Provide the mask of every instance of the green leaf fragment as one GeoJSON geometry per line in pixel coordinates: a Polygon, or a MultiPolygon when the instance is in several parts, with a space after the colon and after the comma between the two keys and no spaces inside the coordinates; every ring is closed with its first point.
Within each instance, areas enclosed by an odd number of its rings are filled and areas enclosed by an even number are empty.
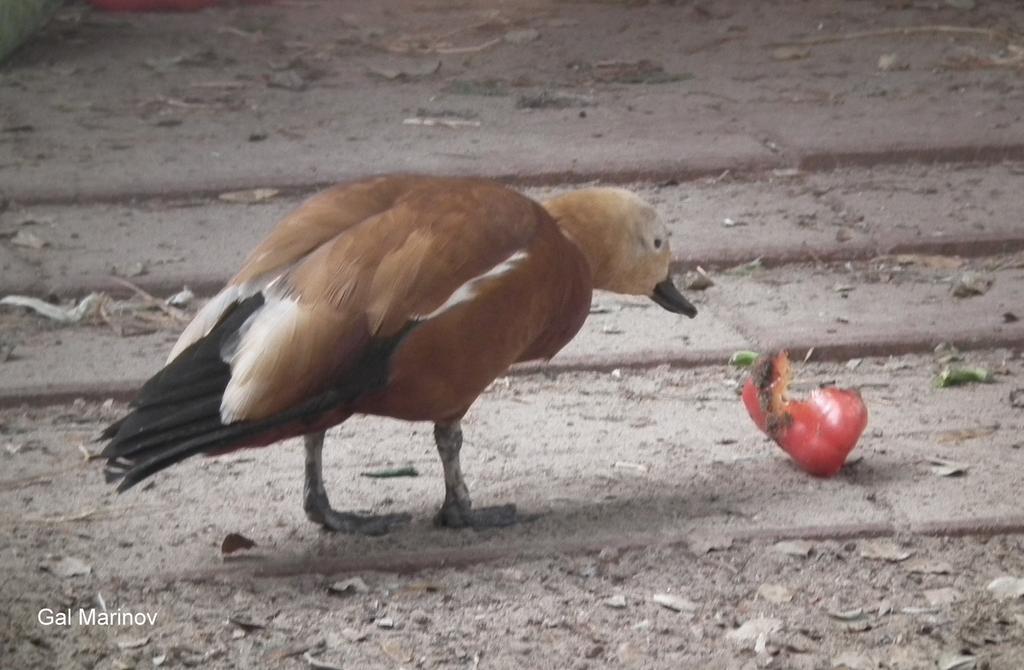
{"type": "Polygon", "coordinates": [[[761,355],[757,352],[744,350],[740,350],[733,353],[727,362],[733,366],[743,368],[752,366],[761,355]]]}
{"type": "Polygon", "coordinates": [[[983,368],[961,368],[946,366],[936,379],[936,384],[939,388],[943,388],[971,383],[991,383],[994,381],[992,373],[988,370],[983,368]]]}
{"type": "Polygon", "coordinates": [[[411,466],[396,468],[362,472],[360,476],[371,478],[386,478],[409,477],[417,477],[419,474],[417,470],[411,466]]]}

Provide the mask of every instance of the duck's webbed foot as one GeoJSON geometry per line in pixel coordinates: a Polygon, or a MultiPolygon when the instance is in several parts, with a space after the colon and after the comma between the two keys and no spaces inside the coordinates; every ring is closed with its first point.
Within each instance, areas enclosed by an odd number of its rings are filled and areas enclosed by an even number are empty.
{"type": "Polygon", "coordinates": [[[305,436],[305,479],[303,495],[303,508],[308,519],[328,530],[351,534],[358,534],[374,536],[385,534],[395,527],[409,522],[410,518],[409,514],[365,515],[335,511],[331,506],[324,486],[322,472],[322,453],[324,432],[305,436]]]}
{"type": "Polygon", "coordinates": [[[460,454],[462,443],[462,433],[460,423],[456,421],[448,424],[435,424],[434,434],[437,447],[443,465],[445,485],[445,499],[443,505],[434,518],[435,525],[451,528],[481,528],[510,526],[516,523],[518,519],[515,505],[510,504],[473,510],[470,496],[461,471],[460,454]]]}

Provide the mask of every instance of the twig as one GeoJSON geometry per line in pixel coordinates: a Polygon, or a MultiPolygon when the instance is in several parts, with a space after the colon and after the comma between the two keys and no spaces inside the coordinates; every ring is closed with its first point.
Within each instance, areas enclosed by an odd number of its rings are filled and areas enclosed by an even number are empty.
{"type": "Polygon", "coordinates": [[[53,477],[84,469],[88,465],[84,462],[80,462],[76,465],[62,468],[52,471],[15,479],[5,480],[0,480],[0,492],[7,492],[33,485],[39,483],[47,483],[51,481],[53,477]]]}
{"type": "Polygon", "coordinates": [[[35,524],[56,524],[71,523],[83,521],[90,521],[119,516],[130,510],[139,511],[152,511],[161,509],[160,505],[127,505],[115,507],[94,508],[73,514],[54,516],[21,517],[14,515],[8,515],[0,516],[0,525],[7,525],[28,523],[35,524]]]}
{"type": "Polygon", "coordinates": [[[502,38],[495,38],[477,45],[461,47],[438,47],[431,50],[434,53],[447,55],[472,53],[485,50],[502,42],[502,38]]]}
{"type": "Polygon", "coordinates": [[[99,459],[103,457],[100,454],[91,452],[86,448],[84,444],[79,444],[78,447],[79,451],[83,454],[84,460],[87,462],[99,459]]]}
{"type": "Polygon", "coordinates": [[[122,326],[114,322],[107,311],[105,304],[101,304],[98,311],[101,320],[105,322],[118,337],[124,337],[124,330],[122,326]]]}
{"type": "Polygon", "coordinates": [[[181,310],[172,306],[167,305],[161,300],[148,293],[140,287],[126,279],[115,276],[111,276],[112,280],[133,291],[153,306],[160,310],[178,322],[188,322],[188,316],[181,310]]]}
{"type": "Polygon", "coordinates": [[[227,34],[255,41],[259,41],[263,39],[263,33],[259,31],[252,32],[243,30],[232,26],[221,26],[215,31],[219,34],[227,34]]]}
{"type": "Polygon", "coordinates": [[[713,558],[708,556],[700,556],[699,559],[704,562],[710,565],[722,568],[730,572],[734,575],[738,575],[740,573],[740,569],[720,559],[713,558]]]}
{"type": "Polygon", "coordinates": [[[57,524],[70,522],[83,521],[97,514],[101,511],[99,508],[95,508],[76,514],[51,517],[45,517],[27,518],[25,521],[44,524],[57,524]]]}
{"type": "Polygon", "coordinates": [[[925,25],[902,28],[890,28],[837,34],[786,42],[772,43],[766,46],[773,48],[787,46],[809,46],[842,42],[852,40],[891,36],[905,36],[927,34],[960,34],[986,37],[994,41],[1008,41],[1008,35],[1000,31],[983,28],[975,28],[947,25],[925,25]]]}

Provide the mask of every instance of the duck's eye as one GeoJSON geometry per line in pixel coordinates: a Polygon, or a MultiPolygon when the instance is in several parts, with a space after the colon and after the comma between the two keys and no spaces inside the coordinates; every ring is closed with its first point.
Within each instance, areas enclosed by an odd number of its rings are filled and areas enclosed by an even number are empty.
{"type": "Polygon", "coordinates": [[[653,242],[653,244],[655,249],[660,249],[663,243],[662,239],[659,238],[655,238],[653,242]]]}

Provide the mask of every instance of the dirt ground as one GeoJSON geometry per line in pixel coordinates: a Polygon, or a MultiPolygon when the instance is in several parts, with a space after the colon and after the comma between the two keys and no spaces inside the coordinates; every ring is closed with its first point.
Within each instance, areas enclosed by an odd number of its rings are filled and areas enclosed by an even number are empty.
{"type": "Polygon", "coordinates": [[[1016,0],[616,1],[279,0],[185,14],[111,15],[70,2],[39,35],[0,67],[0,291],[68,301],[98,289],[112,294],[108,318],[59,327],[18,309],[0,312],[0,668],[570,668],[1018,670],[1024,666],[1024,532],[1019,473],[1024,472],[1024,281],[1021,178],[1024,168],[1024,13],[1016,0]],[[275,219],[306,195],[335,180],[393,170],[505,177],[539,197],[590,179],[629,185],[655,204],[670,227],[677,271],[706,265],[715,285],[689,292],[702,313],[685,323],[641,300],[598,296],[585,330],[550,367],[521,371],[494,383],[465,420],[464,469],[477,506],[516,502],[522,523],[500,530],[447,532],[430,523],[444,490],[429,426],[357,418],[330,432],[324,458],[328,491],[337,509],[412,515],[410,523],[379,539],[322,533],[301,511],[302,452],[298,441],[214,459],[193,459],[120,496],[104,483],[92,439],[122,412],[130,389],[156,369],[180,326],[155,304],[189,284],[198,294],[189,311],[210,295],[275,219]],[[741,374],[724,363],[733,349],[817,351],[797,372],[798,393],[825,382],[862,390],[871,423],[849,463],[834,480],[811,479],[754,428],[736,396],[741,374]],[[936,389],[944,360],[993,371],[994,383],[936,389]],[[157,617],[140,625],[79,625],[78,611],[157,617]],[[961,299],[951,289],[968,272],[992,283],[961,299]],[[221,547],[235,533],[256,544],[225,557],[221,547]],[[158,296],[144,300],[109,278],[125,277],[158,296]],[[46,610],[71,613],[72,625],[45,625],[46,610]],[[411,467],[416,476],[380,479],[363,475],[411,467]]]}
{"type": "Polygon", "coordinates": [[[938,0],[641,2],[384,0],[370,3],[306,0],[234,6],[192,14],[111,15],[72,5],[0,69],[0,182],[10,199],[132,198],[144,194],[267,186],[307,186],[370,173],[407,170],[552,179],[552,175],[719,173],[726,169],[834,165],[865,152],[973,156],[1024,155],[1019,43],[1024,27],[1016,0],[986,0],[966,9],[938,0]]]}
{"type": "Polygon", "coordinates": [[[1012,351],[970,353],[968,362],[998,370],[998,383],[951,389],[934,388],[935,361],[928,357],[869,359],[858,365],[809,364],[798,373],[797,389],[825,380],[861,388],[873,415],[857,459],[835,480],[813,480],[792,467],[781,452],[753,429],[736,396],[737,372],[713,368],[517,377],[497,381],[467,418],[464,465],[478,505],[518,502],[523,524],[502,530],[454,532],[434,528],[429,521],[443,491],[428,427],[374,419],[353,420],[328,436],[328,484],[335,506],[378,513],[411,512],[412,523],[378,539],[324,534],[304,520],[300,507],[301,450],[297,443],[210,460],[194,459],[120,497],[103,483],[99,464],[82,460],[90,440],[123,406],[109,403],[5,411],[1,416],[4,481],[0,482],[5,573],[0,598],[8,604],[4,654],[34,667],[304,667],[322,659],[343,667],[524,667],[546,662],[566,667],[635,667],[926,668],[956,652],[972,656],[977,667],[1016,668],[1024,661],[1024,600],[998,597],[986,587],[997,577],[1024,577],[1020,537],[927,537],[952,522],[1016,514],[1024,455],[1021,416],[1009,395],[1024,368],[1012,351]],[[160,612],[156,624],[128,627],[41,627],[39,609],[92,608],[100,597],[110,611],[160,612]],[[258,545],[226,560],[220,556],[221,541],[238,532],[258,545]],[[372,480],[359,474],[410,465],[418,477],[372,480]],[[358,575],[367,592],[330,593],[330,585],[358,575]],[[955,462],[959,476],[939,476],[934,459],[955,462]],[[775,548],[775,540],[812,537],[806,546],[775,548]],[[676,596],[675,611],[651,601],[657,594],[676,596]]]}

